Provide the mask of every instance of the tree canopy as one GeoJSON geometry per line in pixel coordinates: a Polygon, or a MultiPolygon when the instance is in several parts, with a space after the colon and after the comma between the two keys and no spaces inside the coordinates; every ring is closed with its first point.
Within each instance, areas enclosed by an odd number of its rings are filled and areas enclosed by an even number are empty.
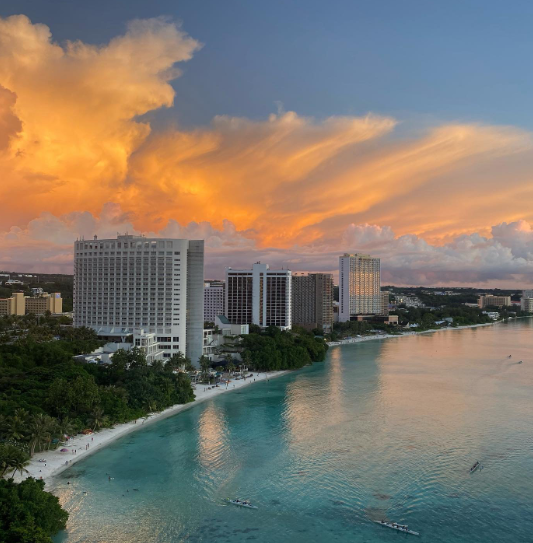
{"type": "Polygon", "coordinates": [[[276,327],[269,327],[263,332],[257,333],[257,329],[254,333],[243,336],[243,343],[244,349],[243,358],[251,368],[264,371],[270,371],[292,369],[297,369],[313,362],[319,362],[325,359],[327,346],[322,338],[315,338],[313,334],[302,329],[297,329],[290,331],[282,331],[276,327]]]}
{"type": "Polygon", "coordinates": [[[60,507],[58,498],[49,493],[44,491],[44,482],[29,478],[20,483],[14,483],[12,479],[6,480],[0,480],[0,541],[12,543],[52,543],[51,536],[65,528],[68,517],[68,513],[60,507]]]}

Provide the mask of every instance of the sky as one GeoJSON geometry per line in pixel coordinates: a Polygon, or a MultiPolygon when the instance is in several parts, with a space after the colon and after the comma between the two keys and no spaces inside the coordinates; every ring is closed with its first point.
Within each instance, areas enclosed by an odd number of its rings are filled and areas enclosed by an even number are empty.
{"type": "Polygon", "coordinates": [[[72,241],[81,236],[111,237],[123,232],[206,239],[206,277],[223,277],[225,266],[248,267],[257,260],[297,271],[338,271],[338,254],[363,251],[381,257],[383,284],[444,285],[517,288],[533,285],[533,124],[530,22],[533,15],[531,2],[380,0],[273,0],[264,3],[247,0],[125,0],[84,2],[77,0],[2,0],[0,14],[0,269],[23,271],[72,272],[72,241]]]}

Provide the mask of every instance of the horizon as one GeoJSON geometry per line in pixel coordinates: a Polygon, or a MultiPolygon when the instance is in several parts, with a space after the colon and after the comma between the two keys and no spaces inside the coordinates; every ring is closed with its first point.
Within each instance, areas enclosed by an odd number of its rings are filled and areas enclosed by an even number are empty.
{"type": "MultiPolygon", "coordinates": [[[[473,286],[475,285],[463,285],[457,286],[441,284],[442,285],[407,285],[386,283],[381,285],[382,290],[391,287],[391,288],[420,289],[424,288],[431,289],[456,290],[484,290],[491,291],[496,290],[520,292],[528,289],[523,287],[508,288],[490,287],[492,288],[473,286]]],[[[73,277],[73,274],[63,273],[53,273],[37,271],[35,270],[30,272],[17,270],[12,271],[8,270],[0,270],[0,274],[8,273],[14,275],[34,274],[43,275],[62,275],[70,277],[73,277]]],[[[220,278],[208,276],[209,277],[204,277],[204,282],[217,281],[225,281],[225,277],[220,278]]],[[[329,272],[311,270],[313,271],[308,270],[304,271],[299,271],[294,273],[300,274],[323,273],[331,273],[329,272]]],[[[338,288],[338,277],[334,276],[334,286],[338,288]]]]}

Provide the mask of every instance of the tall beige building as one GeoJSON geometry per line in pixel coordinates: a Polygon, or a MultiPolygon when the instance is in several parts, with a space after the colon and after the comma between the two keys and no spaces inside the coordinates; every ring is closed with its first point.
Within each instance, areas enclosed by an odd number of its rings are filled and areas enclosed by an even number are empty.
{"type": "Polygon", "coordinates": [[[293,324],[301,326],[308,329],[319,328],[325,331],[330,331],[333,323],[333,274],[321,273],[292,275],[292,308],[293,324]]]}
{"type": "Polygon", "coordinates": [[[509,296],[480,295],[478,301],[478,306],[482,309],[489,306],[494,306],[500,308],[506,306],[511,306],[511,297],[509,296]]]}
{"type": "Polygon", "coordinates": [[[380,259],[369,255],[355,253],[357,254],[345,254],[339,257],[339,301],[340,305],[339,316],[339,322],[345,322],[358,315],[377,315],[382,313],[383,307],[380,286],[380,259]]]}

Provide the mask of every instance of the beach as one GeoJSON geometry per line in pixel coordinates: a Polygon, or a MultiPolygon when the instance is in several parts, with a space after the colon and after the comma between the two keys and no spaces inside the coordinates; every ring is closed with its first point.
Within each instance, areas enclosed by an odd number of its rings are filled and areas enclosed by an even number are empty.
{"type": "MultiPolygon", "coordinates": [[[[22,475],[18,472],[14,477],[15,481],[19,482],[29,477],[44,480],[48,488],[52,483],[53,477],[60,473],[80,460],[100,450],[117,439],[148,425],[177,414],[202,402],[216,397],[221,394],[241,389],[256,382],[273,379],[289,372],[280,370],[279,372],[261,373],[254,373],[252,377],[245,380],[233,380],[228,387],[222,386],[209,388],[205,385],[196,385],[195,401],[185,404],[178,404],[164,410],[124,424],[118,424],[111,428],[104,429],[89,435],[79,434],[71,438],[69,442],[54,450],[40,452],[35,454],[27,467],[27,472],[22,475]],[[68,453],[59,451],[64,448],[68,449],[68,453]]],[[[452,327],[418,332],[413,331],[403,333],[399,335],[386,334],[358,337],[328,343],[329,347],[391,338],[408,337],[446,330],[457,330],[487,326],[497,324],[497,322],[467,326],[452,327]]]]}
{"type": "Polygon", "coordinates": [[[333,342],[327,342],[327,346],[331,347],[339,345],[343,345],[357,343],[374,340],[386,339],[391,338],[410,337],[418,335],[450,330],[459,330],[489,326],[491,326],[502,322],[504,321],[495,321],[493,322],[480,324],[460,326],[426,330],[418,332],[414,330],[395,335],[393,334],[377,334],[369,336],[354,337],[333,342]]]}
{"type": "Polygon", "coordinates": [[[186,404],[178,404],[168,408],[163,411],[154,413],[127,423],[117,425],[88,435],[80,434],[73,436],[68,442],[54,450],[40,452],[34,454],[26,468],[28,472],[21,475],[17,473],[14,477],[15,482],[19,482],[29,477],[44,480],[48,488],[51,484],[54,477],[77,462],[100,450],[114,441],[130,433],[145,427],[150,424],[175,415],[200,403],[214,398],[222,394],[241,389],[252,384],[276,378],[289,372],[285,371],[253,373],[252,377],[246,379],[232,380],[227,388],[221,385],[217,387],[199,384],[196,385],[194,401],[186,404]],[[68,452],[60,452],[62,449],[68,449],[68,452]]]}

